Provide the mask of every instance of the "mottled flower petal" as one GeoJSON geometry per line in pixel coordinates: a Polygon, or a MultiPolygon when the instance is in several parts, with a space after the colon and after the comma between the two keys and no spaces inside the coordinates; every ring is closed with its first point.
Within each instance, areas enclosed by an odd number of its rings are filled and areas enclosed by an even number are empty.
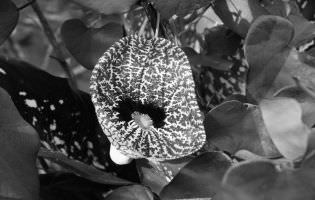
{"type": "Polygon", "coordinates": [[[205,134],[202,121],[202,117],[197,104],[192,74],[188,60],[183,51],[168,40],[162,38],[146,39],[140,36],[133,35],[121,39],[121,40],[113,45],[99,60],[92,73],[90,90],[91,88],[92,99],[97,113],[98,119],[106,135],[114,146],[128,156],[134,158],[140,158],[144,157],[149,159],[158,161],[179,158],[194,153],[202,147],[205,141],[205,134]]]}

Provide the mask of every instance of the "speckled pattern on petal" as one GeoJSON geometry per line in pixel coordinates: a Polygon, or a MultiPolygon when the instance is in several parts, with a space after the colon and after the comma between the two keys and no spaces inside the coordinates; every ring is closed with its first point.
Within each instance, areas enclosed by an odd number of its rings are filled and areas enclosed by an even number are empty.
{"type": "Polygon", "coordinates": [[[98,118],[103,130],[108,137],[111,143],[118,149],[127,155],[134,158],[139,158],[143,157],[158,161],[179,158],[195,152],[203,146],[206,137],[203,126],[202,117],[197,104],[192,73],[187,57],[181,49],[169,41],[162,38],[146,39],[140,36],[133,35],[123,38],[114,44],[99,60],[92,73],[90,89],[91,89],[92,98],[97,114],[98,118]],[[119,114],[114,108],[118,107],[118,102],[127,98],[145,104],[151,104],[163,109],[166,115],[163,126],[158,128],[152,126],[149,130],[143,129],[132,119],[127,122],[119,119],[119,114]]]}

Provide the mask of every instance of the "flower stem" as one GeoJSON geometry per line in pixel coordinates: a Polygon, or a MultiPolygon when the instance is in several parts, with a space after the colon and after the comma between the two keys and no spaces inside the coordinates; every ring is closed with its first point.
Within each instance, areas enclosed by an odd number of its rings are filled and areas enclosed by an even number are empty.
{"type": "Polygon", "coordinates": [[[72,73],[68,64],[65,59],[66,57],[63,52],[60,45],[59,45],[53,32],[47,20],[41,10],[36,1],[33,1],[31,5],[34,11],[38,17],[41,24],[44,32],[47,38],[53,47],[56,53],[56,56],[54,57],[59,63],[67,75],[68,77],[69,84],[72,90],[76,92],[78,90],[77,88],[77,84],[72,73]]]}

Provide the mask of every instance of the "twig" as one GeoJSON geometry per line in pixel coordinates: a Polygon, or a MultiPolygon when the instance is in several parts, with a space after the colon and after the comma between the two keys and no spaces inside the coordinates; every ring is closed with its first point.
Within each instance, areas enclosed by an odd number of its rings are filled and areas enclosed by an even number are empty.
{"type": "Polygon", "coordinates": [[[47,37],[49,41],[53,47],[56,53],[56,59],[59,63],[67,75],[68,77],[69,84],[72,90],[76,93],[77,93],[77,85],[73,75],[65,59],[65,57],[61,49],[61,47],[58,43],[54,34],[51,28],[36,1],[34,1],[31,5],[34,11],[38,17],[41,23],[43,30],[47,37]]]}
{"type": "Polygon", "coordinates": [[[36,0],[32,0],[28,2],[20,7],[17,8],[18,12],[19,11],[33,4],[36,0]]]}

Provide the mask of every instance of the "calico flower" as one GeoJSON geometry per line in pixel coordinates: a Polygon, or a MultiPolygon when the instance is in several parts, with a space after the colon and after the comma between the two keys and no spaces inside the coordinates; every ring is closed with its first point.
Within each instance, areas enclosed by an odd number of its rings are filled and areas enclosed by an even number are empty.
{"type": "Polygon", "coordinates": [[[179,158],[194,153],[202,147],[205,141],[205,134],[203,126],[202,117],[198,107],[194,90],[194,84],[192,74],[188,60],[183,51],[168,40],[161,38],[146,39],[140,36],[133,35],[123,38],[114,44],[99,60],[92,73],[90,90],[100,125],[114,147],[125,155],[131,158],[147,158],[154,161],[160,161],[179,158]]]}

